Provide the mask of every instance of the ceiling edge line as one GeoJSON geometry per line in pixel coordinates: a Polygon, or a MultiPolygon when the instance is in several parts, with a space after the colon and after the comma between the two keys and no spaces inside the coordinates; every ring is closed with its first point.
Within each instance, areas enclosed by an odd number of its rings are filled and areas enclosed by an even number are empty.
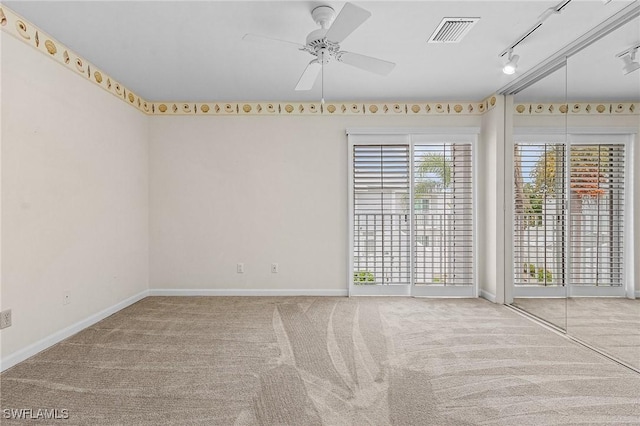
{"type": "MultiPolygon", "coordinates": [[[[81,76],[146,115],[323,115],[366,115],[370,116],[421,115],[482,115],[495,107],[497,94],[510,94],[499,91],[480,101],[428,101],[366,102],[352,101],[330,102],[323,106],[321,102],[215,102],[154,102],[146,100],[127,88],[57,40],[4,5],[0,4],[0,28],[8,34],[41,52],[75,74],[81,76]]],[[[515,113],[563,114],[568,111],[575,114],[627,114],[640,115],[640,104],[620,102],[586,102],[570,103],[520,103],[514,107],[515,113]]],[[[601,37],[618,27],[640,15],[640,4],[628,11],[624,9],[576,41],[589,35],[610,21],[618,23],[615,28],[609,26],[606,33],[600,30],[601,37]]],[[[515,81],[524,80],[533,84],[527,73],[515,81]]],[[[547,67],[545,75],[548,75],[553,67],[547,67]]]]}
{"type": "Polygon", "coordinates": [[[93,64],[41,29],[5,5],[0,4],[0,29],[10,35],[35,49],[77,75],[117,97],[122,101],[147,115],[165,115],[206,114],[210,112],[223,115],[236,114],[260,114],[265,115],[276,112],[280,115],[334,115],[356,114],[375,115],[387,115],[392,116],[396,114],[415,115],[423,114],[480,115],[495,107],[495,96],[490,96],[481,101],[463,101],[361,102],[354,101],[329,103],[325,106],[320,102],[177,102],[154,102],[144,99],[93,64]]]}

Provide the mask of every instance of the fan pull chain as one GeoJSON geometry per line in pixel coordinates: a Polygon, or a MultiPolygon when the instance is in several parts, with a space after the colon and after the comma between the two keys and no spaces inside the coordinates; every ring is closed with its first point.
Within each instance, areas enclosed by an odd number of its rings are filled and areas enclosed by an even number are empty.
{"type": "Polygon", "coordinates": [[[321,105],[325,105],[324,94],[324,52],[322,52],[321,65],[321,105]]]}

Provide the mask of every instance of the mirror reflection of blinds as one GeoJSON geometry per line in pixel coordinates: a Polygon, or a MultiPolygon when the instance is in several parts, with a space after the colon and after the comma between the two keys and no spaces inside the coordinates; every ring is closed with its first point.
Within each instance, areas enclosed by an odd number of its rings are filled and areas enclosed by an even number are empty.
{"type": "Polygon", "coordinates": [[[516,143],[514,147],[514,204],[513,253],[515,286],[563,287],[569,280],[573,286],[619,287],[623,285],[624,231],[624,202],[625,144],[571,144],[568,153],[566,145],[558,143],[516,143]]]}
{"type": "Polygon", "coordinates": [[[414,194],[414,281],[416,285],[473,285],[473,193],[472,170],[472,149],[470,143],[440,143],[414,146],[414,172],[413,176],[414,194]]]}
{"type": "Polygon", "coordinates": [[[570,160],[570,188],[571,258],[570,262],[571,284],[578,286],[623,286],[624,201],[625,147],[621,144],[604,144],[571,145],[570,160]]]}
{"type": "Polygon", "coordinates": [[[565,258],[567,231],[567,224],[565,214],[565,145],[556,143],[516,143],[514,149],[514,242],[513,249],[515,285],[544,286],[563,286],[565,282],[565,258]]]}
{"type": "Polygon", "coordinates": [[[411,279],[410,268],[410,226],[408,205],[410,193],[410,150],[408,145],[355,145],[353,149],[354,227],[354,283],[362,285],[375,284],[409,284],[411,279]]]}

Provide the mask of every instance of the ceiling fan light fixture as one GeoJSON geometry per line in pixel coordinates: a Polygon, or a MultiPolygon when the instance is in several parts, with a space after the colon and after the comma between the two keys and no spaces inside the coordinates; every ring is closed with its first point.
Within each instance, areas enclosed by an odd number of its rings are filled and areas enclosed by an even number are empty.
{"type": "Polygon", "coordinates": [[[509,52],[508,61],[503,67],[503,73],[507,75],[511,75],[515,73],[517,69],[517,64],[519,59],[519,55],[513,55],[511,49],[509,52]]]}

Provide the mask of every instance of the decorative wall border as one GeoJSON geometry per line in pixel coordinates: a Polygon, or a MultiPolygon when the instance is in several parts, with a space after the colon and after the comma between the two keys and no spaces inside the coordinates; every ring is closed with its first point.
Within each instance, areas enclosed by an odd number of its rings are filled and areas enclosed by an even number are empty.
{"type": "Polygon", "coordinates": [[[73,72],[84,77],[88,80],[144,113],[149,113],[151,108],[150,103],[145,100],[102,71],[96,66],[80,56],[37,27],[8,8],[0,3],[0,26],[2,30],[36,49],[73,72]]]}
{"type": "Polygon", "coordinates": [[[152,104],[150,114],[157,115],[280,115],[369,115],[385,116],[407,115],[481,115],[488,110],[489,101],[477,102],[377,102],[351,102],[328,102],[324,105],[319,102],[209,102],[205,103],[177,102],[156,102],[152,104]]]}
{"type": "MultiPolygon", "coordinates": [[[[339,115],[389,116],[404,115],[481,115],[494,108],[497,102],[497,95],[492,95],[479,102],[460,101],[456,102],[330,102],[323,105],[319,102],[176,102],[155,102],[147,101],[89,62],[31,23],[0,3],[0,28],[4,31],[41,52],[76,74],[80,75],[147,115],[210,115],[227,116],[250,115],[322,115],[326,116],[339,115]]],[[[548,103],[544,104],[520,103],[514,106],[514,115],[558,115],[566,113],[588,115],[627,114],[640,115],[640,103],[593,103],[548,103]]]]}
{"type": "Polygon", "coordinates": [[[636,103],[600,102],[580,102],[578,103],[518,103],[514,105],[514,115],[563,115],[569,113],[569,115],[640,115],[640,104],[636,103]]]}

